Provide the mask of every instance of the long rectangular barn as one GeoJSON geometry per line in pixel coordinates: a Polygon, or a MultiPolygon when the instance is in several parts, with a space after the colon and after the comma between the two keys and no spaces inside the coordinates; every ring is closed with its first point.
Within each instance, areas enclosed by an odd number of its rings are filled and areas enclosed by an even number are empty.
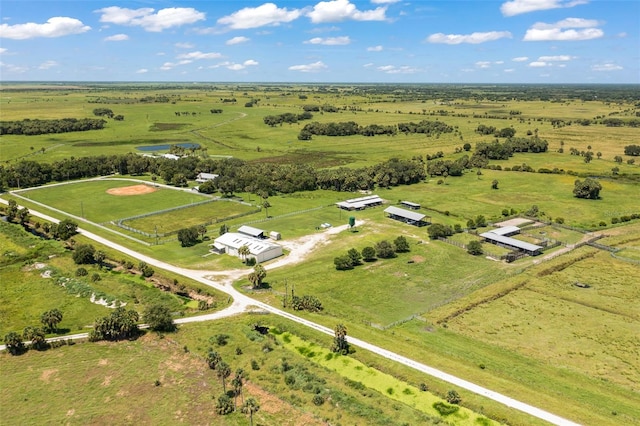
{"type": "Polygon", "coordinates": [[[384,213],[390,218],[409,224],[420,227],[425,226],[429,224],[429,222],[426,215],[412,211],[406,210],[398,207],[390,206],[384,210],[384,213]]]}

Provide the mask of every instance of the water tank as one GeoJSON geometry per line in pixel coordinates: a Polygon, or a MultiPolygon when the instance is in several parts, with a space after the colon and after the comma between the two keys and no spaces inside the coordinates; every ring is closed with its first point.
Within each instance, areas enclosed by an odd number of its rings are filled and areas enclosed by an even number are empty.
{"type": "Polygon", "coordinates": [[[350,216],[349,219],[349,225],[350,227],[354,227],[355,225],[355,218],[354,216],[350,216]]]}

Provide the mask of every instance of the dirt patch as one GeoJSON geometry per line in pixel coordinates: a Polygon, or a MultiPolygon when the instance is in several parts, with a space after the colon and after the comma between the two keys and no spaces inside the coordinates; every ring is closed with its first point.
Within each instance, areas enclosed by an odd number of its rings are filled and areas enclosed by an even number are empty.
{"type": "Polygon", "coordinates": [[[109,364],[108,359],[100,359],[98,363],[98,365],[102,366],[107,365],[109,364]]]}
{"type": "Polygon", "coordinates": [[[111,383],[112,376],[106,376],[103,381],[102,384],[102,386],[109,386],[111,383]]]}
{"type": "Polygon", "coordinates": [[[256,398],[260,403],[261,408],[259,412],[254,415],[254,423],[257,419],[261,411],[271,414],[284,414],[283,418],[288,419],[283,421],[282,425],[323,425],[326,424],[316,419],[311,415],[307,413],[302,413],[286,402],[267,392],[258,386],[248,381],[243,385],[246,390],[245,399],[248,394],[256,398]]]}
{"type": "Polygon", "coordinates": [[[495,223],[495,226],[499,227],[512,226],[519,226],[526,223],[531,223],[532,221],[533,220],[522,218],[515,218],[501,222],[495,223]]]}
{"type": "Polygon", "coordinates": [[[59,371],[56,369],[49,369],[43,371],[40,377],[41,380],[45,382],[49,382],[52,376],[56,374],[59,371]]]}
{"type": "Polygon", "coordinates": [[[140,195],[145,194],[151,193],[156,191],[159,189],[148,185],[140,184],[131,186],[115,188],[108,189],[106,192],[111,195],[122,196],[140,195]]]}
{"type": "Polygon", "coordinates": [[[421,256],[417,255],[413,256],[409,259],[415,263],[421,263],[425,261],[425,258],[421,256]]]}

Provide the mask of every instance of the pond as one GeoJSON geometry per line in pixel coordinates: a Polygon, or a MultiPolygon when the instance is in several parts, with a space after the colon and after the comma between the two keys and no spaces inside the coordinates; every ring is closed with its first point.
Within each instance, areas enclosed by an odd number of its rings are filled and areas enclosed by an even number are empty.
{"type": "Polygon", "coordinates": [[[177,144],[169,144],[155,145],[151,145],[139,146],[135,148],[138,150],[148,152],[167,150],[169,150],[171,146],[176,146],[181,147],[187,149],[193,148],[197,149],[200,148],[200,145],[196,143],[179,143],[177,144]]]}

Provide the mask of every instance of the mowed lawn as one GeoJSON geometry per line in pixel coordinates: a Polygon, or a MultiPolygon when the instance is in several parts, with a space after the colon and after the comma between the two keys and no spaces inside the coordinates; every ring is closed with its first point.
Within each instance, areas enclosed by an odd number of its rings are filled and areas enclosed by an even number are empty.
{"type": "Polygon", "coordinates": [[[235,202],[229,201],[211,201],[211,202],[168,212],[159,213],[141,218],[124,221],[123,224],[148,233],[152,233],[156,230],[160,233],[176,231],[180,229],[207,223],[215,223],[237,215],[247,214],[257,210],[258,208],[235,202]]]}
{"type": "Polygon", "coordinates": [[[293,287],[297,296],[312,295],[321,299],[327,316],[385,326],[413,315],[424,313],[504,277],[511,266],[468,255],[465,250],[437,241],[428,241],[426,228],[416,228],[394,222],[382,224],[367,220],[363,225],[357,227],[358,232],[343,231],[332,238],[330,243],[315,251],[301,263],[284,271],[277,269],[269,272],[266,280],[272,289],[271,293],[255,295],[267,299],[270,304],[281,305],[281,297],[285,292],[285,282],[290,292],[293,287]],[[358,266],[351,270],[343,271],[336,270],[333,261],[336,256],[344,255],[351,247],[360,251],[367,246],[373,246],[382,239],[391,242],[399,235],[403,235],[409,240],[411,252],[401,253],[394,259],[381,259],[358,266]]]}
{"type": "Polygon", "coordinates": [[[179,206],[184,206],[209,199],[195,192],[169,189],[161,187],[157,187],[155,192],[138,195],[112,195],[107,193],[108,189],[121,188],[140,184],[141,182],[112,180],[99,180],[83,181],[59,185],[42,187],[35,189],[21,192],[20,195],[63,211],[70,214],[85,218],[93,222],[100,223],[163,210],[179,206]]]}

